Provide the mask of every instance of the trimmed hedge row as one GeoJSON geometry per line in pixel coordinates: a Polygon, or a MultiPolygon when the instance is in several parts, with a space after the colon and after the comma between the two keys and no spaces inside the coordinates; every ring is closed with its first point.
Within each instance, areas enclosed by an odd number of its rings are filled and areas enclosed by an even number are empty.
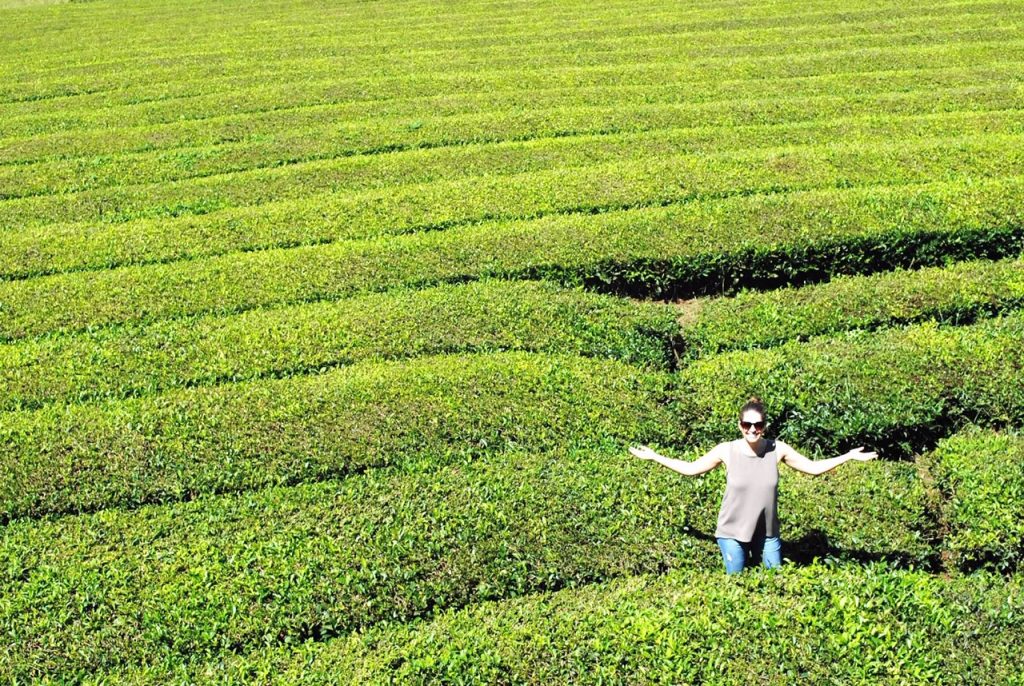
{"type": "Polygon", "coordinates": [[[227,317],[209,316],[95,331],[71,337],[57,337],[0,346],[0,410],[26,410],[50,403],[133,396],[184,386],[300,374],[328,366],[447,353],[519,350],[605,356],[651,367],[671,368],[675,353],[684,341],[686,357],[703,357],[726,350],[769,346],[814,335],[935,318],[956,324],[1019,307],[1024,299],[1024,262],[1018,259],[995,262],[967,262],[948,267],[840,278],[827,284],[699,301],[699,310],[687,313],[681,336],[673,307],[638,303],[561,288],[545,282],[487,281],[255,311],[227,317]]]}
{"type": "Polygon", "coordinates": [[[660,406],[667,397],[671,377],[610,361],[505,353],[480,356],[446,356],[393,363],[362,364],[313,376],[190,389],[125,401],[67,406],[51,406],[40,411],[4,414],[0,427],[0,520],[29,515],[72,512],[190,498],[209,492],[229,492],[302,482],[424,460],[440,465],[519,447],[533,451],[627,439],[650,432],[652,439],[668,440],[676,430],[672,415],[660,406]]]}
{"type": "MultiPolygon", "coordinates": [[[[991,14],[975,11],[941,17],[916,17],[885,24],[881,22],[831,25],[809,24],[790,30],[731,32],[681,32],[647,27],[648,33],[589,39],[545,41],[540,34],[529,44],[518,44],[514,57],[496,45],[447,46],[437,49],[416,49],[403,45],[400,53],[379,43],[356,50],[347,41],[318,36],[316,57],[305,56],[294,46],[262,49],[240,48],[241,54],[224,46],[215,54],[191,51],[177,55],[172,68],[163,60],[137,56],[132,59],[66,66],[62,79],[74,78],[78,86],[91,92],[78,99],[101,101],[109,108],[124,99],[109,90],[97,90],[96,78],[108,79],[113,74],[124,83],[116,91],[141,84],[140,71],[149,70],[147,83],[176,81],[187,71],[199,86],[206,78],[202,73],[215,60],[220,69],[210,76],[216,78],[228,71],[233,75],[232,83],[256,71],[272,80],[281,73],[267,74],[264,64],[273,63],[282,71],[313,70],[317,79],[323,59],[344,57],[344,63],[336,63],[336,78],[347,78],[372,71],[379,77],[430,71],[443,61],[451,70],[472,71],[501,68],[526,68],[662,61],[667,57],[692,62],[695,57],[706,58],[808,53],[871,48],[883,43],[894,47],[1015,37],[1014,29],[997,24],[1008,17],[1006,6],[991,14]],[[701,40],[697,45],[685,39],[701,40]]],[[[34,84],[55,72],[35,66],[26,72],[34,84]]],[[[17,88],[18,82],[13,73],[8,82],[17,88]]],[[[43,109],[29,107],[17,109],[31,112],[43,109]]],[[[75,102],[75,110],[79,110],[83,103],[75,102]]]]}
{"type": "MultiPolygon", "coordinates": [[[[154,17],[165,21],[144,23],[145,34],[155,39],[143,45],[132,45],[131,54],[163,56],[180,53],[183,46],[199,47],[267,48],[266,24],[252,21],[254,8],[273,22],[274,35],[284,34],[298,42],[300,38],[318,41],[342,37],[345,46],[357,51],[399,47],[420,48],[428,46],[469,47],[476,44],[519,45],[545,39],[590,39],[634,33],[639,29],[702,31],[717,35],[738,31],[769,33],[780,28],[824,23],[837,12],[829,3],[807,3],[798,8],[786,5],[753,7],[741,18],[736,17],[734,5],[666,9],[653,4],[643,16],[616,6],[599,7],[585,17],[565,2],[556,8],[539,4],[516,9],[515,23],[491,6],[467,12],[452,5],[444,15],[432,7],[403,6],[390,18],[385,8],[369,17],[338,7],[348,22],[326,22],[324,17],[335,17],[330,8],[316,8],[311,16],[305,12],[310,9],[287,4],[275,8],[246,6],[247,13],[230,6],[215,8],[203,5],[195,11],[213,17],[204,26],[207,30],[193,36],[182,36],[180,26],[195,24],[195,13],[184,17],[169,6],[134,8],[91,7],[86,14],[57,8],[49,12],[10,13],[12,27],[22,18],[37,28],[51,26],[52,17],[61,29],[76,20],[87,26],[139,17],[154,17]],[[437,30],[449,26],[452,16],[473,24],[474,32],[452,34],[437,30]],[[366,31],[371,25],[380,32],[368,41],[366,31]]],[[[1016,8],[1009,2],[942,2],[899,8],[874,2],[850,2],[841,14],[844,21],[860,25],[871,20],[887,27],[909,17],[935,18],[966,9],[1016,8]]],[[[49,48],[52,34],[19,31],[6,46],[19,57],[40,56],[29,47],[49,48]]],[[[102,54],[123,52],[123,45],[99,40],[82,46],[68,59],[95,51],[102,54]]]]}
{"type": "MultiPolygon", "coordinates": [[[[333,75],[337,70],[337,59],[301,60],[301,74],[311,80],[333,78],[336,92],[344,100],[416,97],[443,92],[469,92],[515,88],[525,89],[624,83],[655,84],[675,79],[682,75],[695,81],[760,77],[801,76],[849,70],[852,62],[862,71],[910,68],[921,65],[950,66],[998,60],[1019,60],[1024,50],[1024,41],[987,38],[981,35],[980,40],[919,45],[839,49],[795,54],[781,50],[771,55],[709,57],[695,61],[668,58],[657,61],[616,65],[538,67],[523,69],[495,69],[484,63],[482,70],[467,69],[439,72],[436,68],[429,71],[407,74],[400,71],[382,76],[359,74],[340,79],[333,75]]],[[[133,99],[180,98],[249,89],[267,82],[279,82],[294,79],[295,72],[272,65],[255,72],[238,75],[203,77],[201,67],[182,80],[143,82],[129,71],[114,80],[132,82],[130,91],[133,99]]],[[[43,78],[33,82],[28,97],[0,89],[0,98],[8,102],[71,97],[114,91],[114,98],[92,97],[89,104],[95,108],[124,103],[123,87],[106,88],[101,84],[83,85],[76,79],[58,77],[48,83],[43,78]]],[[[222,65],[215,63],[207,67],[223,73],[222,65]]],[[[230,112],[228,108],[220,107],[215,112],[230,112]]]]}
{"type": "MultiPolygon", "coordinates": [[[[316,81],[331,75],[337,83],[360,79],[370,72],[377,81],[410,80],[435,77],[438,63],[445,63],[446,70],[466,78],[502,71],[530,72],[563,68],[619,67],[670,62],[702,65],[709,60],[724,60],[729,67],[741,59],[776,59],[781,52],[794,60],[809,55],[871,51],[887,45],[890,50],[943,47],[1001,40],[1010,41],[1020,36],[1015,26],[997,25],[1007,17],[1005,11],[997,15],[968,14],[928,20],[927,32],[921,31],[920,21],[901,32],[898,25],[885,32],[829,38],[809,34],[815,30],[809,26],[785,42],[757,42],[711,47],[678,40],[673,36],[641,36],[640,42],[629,36],[624,45],[572,50],[543,43],[520,48],[513,53],[496,53],[492,46],[479,50],[413,51],[405,49],[386,60],[377,52],[344,50],[344,61],[323,52],[329,48],[318,44],[317,53],[266,58],[254,55],[254,51],[226,55],[215,61],[144,63],[107,70],[87,69],[50,79],[36,71],[27,86],[38,93],[56,82],[67,85],[73,77],[74,88],[90,93],[125,90],[150,89],[157,83],[164,87],[163,94],[207,94],[216,89],[248,87],[285,80],[282,75],[301,73],[316,81]]],[[[6,82],[11,90],[23,85],[11,78],[6,82]]]]}
{"type": "Polygon", "coordinates": [[[847,111],[848,115],[869,110],[899,114],[935,112],[936,103],[914,90],[926,86],[942,106],[937,111],[953,111],[957,96],[963,109],[977,109],[995,99],[986,109],[1009,105],[1015,89],[1008,83],[1019,70],[1018,63],[994,62],[982,68],[946,67],[867,73],[845,73],[755,82],[759,89],[745,99],[737,98],[738,82],[671,82],[641,86],[626,84],[607,86],[543,89],[526,94],[517,90],[423,96],[409,99],[345,100],[334,92],[331,81],[211,96],[213,102],[231,101],[229,113],[203,115],[201,102],[190,102],[190,112],[183,116],[180,103],[141,103],[128,112],[115,111],[117,122],[94,121],[84,115],[60,119],[60,130],[48,133],[39,129],[42,123],[27,122],[23,138],[5,139],[0,162],[27,162],[40,158],[84,157],[82,175],[93,173],[91,165],[106,165],[106,156],[155,150],[189,156],[182,146],[205,146],[259,139],[334,122],[334,140],[348,140],[352,153],[569,134],[648,130],[667,120],[678,126],[724,123],[749,124],[763,121],[769,113],[775,122],[814,119],[816,108],[780,112],[778,104],[816,98],[815,106],[827,114],[849,98],[856,107],[847,111]],[[152,122],[165,107],[174,115],[167,123],[152,122]],[[720,112],[722,100],[730,102],[729,120],[720,112]],[[787,96],[763,97],[774,88],[787,96]],[[555,110],[546,120],[538,115],[545,110],[555,110]],[[138,122],[125,128],[125,120],[138,122]]]}
{"type": "Polygon", "coordinates": [[[430,622],[383,626],[327,642],[308,642],[292,648],[261,650],[250,655],[185,666],[172,662],[88,677],[84,683],[297,684],[579,684],[739,684],[844,683],[1017,684],[1024,665],[1018,645],[1024,626],[1024,590],[1018,577],[1007,582],[982,574],[949,579],[914,571],[895,571],[875,566],[815,564],[729,578],[678,571],[659,577],[649,575],[445,612],[430,622]]]}
{"type": "Polygon", "coordinates": [[[8,517],[186,498],[200,493],[244,490],[267,485],[302,481],[431,454],[443,462],[477,450],[522,444],[537,450],[563,445],[566,436],[586,445],[608,439],[665,440],[674,445],[703,445],[732,437],[736,410],[752,392],[761,395],[783,438],[823,452],[841,451],[863,442],[895,457],[942,437],[952,426],[970,421],[996,425],[1024,418],[1024,393],[1018,381],[1024,344],[1024,313],[967,327],[944,329],[932,324],[783,345],[776,349],[724,354],[696,362],[673,377],[613,363],[574,358],[570,362],[518,355],[430,359],[394,365],[364,365],[313,377],[195,389],[111,404],[52,407],[33,413],[8,414],[1,428],[5,441],[2,512],[8,517]],[[565,385],[546,378],[564,366],[565,385]],[[550,393],[531,397],[538,385],[550,393]],[[672,396],[671,409],[658,404],[672,396]]]}
{"type": "Polygon", "coordinates": [[[940,443],[937,449],[925,459],[924,468],[943,496],[940,506],[943,523],[948,529],[944,537],[944,549],[951,563],[967,572],[984,566],[1004,573],[1018,570],[1024,555],[1024,437],[1018,434],[996,433],[975,429],[962,432],[940,443]]]}
{"type": "MultiPolygon", "coordinates": [[[[936,19],[929,17],[882,28],[879,23],[861,24],[859,35],[849,35],[856,25],[844,22],[831,27],[812,23],[796,31],[778,32],[769,43],[761,31],[735,35],[731,45],[714,41],[723,33],[680,34],[671,26],[645,26],[646,34],[614,37],[542,40],[526,45],[475,45],[416,52],[404,44],[400,52],[375,43],[372,49],[337,48],[339,54],[331,55],[330,41],[321,36],[316,43],[316,57],[309,59],[310,52],[289,48],[273,73],[268,72],[266,51],[248,50],[243,56],[221,49],[217,55],[203,54],[191,45],[187,54],[177,54],[174,69],[188,69],[190,82],[157,83],[154,74],[167,68],[150,60],[127,67],[114,61],[109,64],[131,87],[112,90],[92,89],[82,82],[98,74],[95,64],[75,70],[65,66],[60,77],[80,94],[64,99],[59,113],[50,98],[0,104],[0,112],[10,124],[4,137],[52,132],[61,129],[108,125],[113,127],[174,122],[173,109],[194,116],[208,117],[234,113],[230,108],[214,104],[216,94],[233,101],[248,91],[284,90],[296,94],[280,76],[298,68],[317,92],[327,83],[373,72],[377,81],[393,82],[396,75],[425,77],[422,62],[444,63],[465,74],[516,71],[597,66],[600,60],[622,62],[625,54],[633,64],[663,64],[677,54],[686,64],[699,49],[699,57],[733,62],[765,55],[850,52],[867,48],[883,40],[899,51],[922,41],[952,43],[973,39],[1012,38],[993,16],[975,12],[936,19]],[[199,74],[213,65],[221,72],[206,80],[199,74]],[[698,37],[700,48],[678,40],[685,35],[698,37]],[[246,63],[260,65],[258,73],[241,74],[246,63]],[[375,62],[375,69],[358,68],[361,59],[375,62]],[[232,60],[236,66],[225,79],[223,71],[232,60]],[[834,26],[841,35],[830,39],[827,35],[834,26]],[[324,64],[334,64],[335,72],[326,74],[324,64]],[[350,62],[355,66],[348,74],[340,73],[350,62]],[[544,56],[537,56],[537,43],[541,44],[544,56]],[[807,39],[808,30],[816,32],[814,39],[807,39]],[[140,70],[150,79],[140,80],[140,70]],[[515,53],[501,52],[511,47],[515,53]]],[[[266,111],[285,104],[310,103],[309,96],[270,98],[257,94],[264,106],[244,106],[243,111],[266,111]]],[[[366,100],[366,93],[351,93],[350,84],[344,84],[341,100],[366,100]]],[[[33,89],[47,72],[32,66],[33,89]]],[[[997,10],[1002,19],[1015,10],[1004,5],[997,10]]],[[[391,99],[403,99],[402,93],[389,93],[391,99]]],[[[910,67],[928,66],[919,62],[910,67]]]]}
{"type": "Polygon", "coordinates": [[[257,310],[226,318],[213,316],[160,322],[146,327],[103,329],[73,337],[55,337],[0,347],[0,410],[29,409],[52,402],[133,396],[176,387],[306,373],[328,366],[447,353],[517,350],[614,357],[635,364],[665,368],[671,366],[678,325],[672,308],[560,288],[543,282],[486,281],[414,291],[403,291],[268,310],[257,310]]]}
{"type": "MultiPolygon", "coordinates": [[[[144,321],[208,312],[227,313],[276,304],[343,297],[363,292],[496,276],[540,278],[607,289],[671,295],[709,288],[729,290],[740,284],[765,287],[843,273],[865,273],[907,264],[926,265],[961,258],[1015,255],[1021,252],[1023,178],[901,188],[850,189],[734,198],[721,201],[591,215],[560,215],[527,222],[493,223],[399,237],[224,256],[182,263],[63,275],[0,284],[0,340],[123,322],[144,321]]],[[[786,168],[802,157],[782,154],[773,164],[786,168]]],[[[630,188],[635,179],[614,175],[613,187],[630,188]]],[[[126,245],[128,251],[150,252],[150,243],[126,245]]]]}
{"type": "Polygon", "coordinates": [[[1024,415],[1024,313],[1019,312],[966,327],[942,328],[933,323],[871,333],[863,331],[801,343],[791,342],[772,349],[727,353],[697,361],[680,371],[677,410],[686,429],[680,440],[686,442],[705,442],[721,435],[722,427],[735,425],[736,410],[752,395],[763,397],[768,416],[780,427],[782,437],[800,444],[827,450],[854,442],[875,446],[893,456],[921,451],[949,433],[951,427],[972,423],[996,426],[1020,422],[1024,415]]]}
{"type": "MultiPolygon", "coordinates": [[[[383,40],[355,46],[351,36],[326,31],[323,35],[294,37],[299,44],[315,43],[319,49],[314,55],[306,54],[293,43],[256,46],[252,38],[229,31],[217,31],[216,55],[196,51],[194,43],[158,53],[132,50],[132,58],[83,63],[88,50],[76,50],[61,77],[54,77],[55,70],[34,65],[13,65],[7,87],[9,95],[22,86],[37,90],[55,82],[66,83],[73,77],[78,88],[92,93],[126,89],[139,84],[142,68],[149,68],[150,83],[166,83],[192,79],[200,82],[229,73],[235,77],[265,74],[268,62],[288,70],[313,69],[327,57],[346,57],[336,68],[339,78],[372,71],[379,74],[416,73],[443,63],[463,69],[482,63],[486,65],[531,66],[550,56],[575,64],[632,50],[637,58],[654,53],[665,53],[678,58],[763,54],[794,53],[826,50],[830,47],[873,47],[885,39],[896,45],[940,39],[949,42],[961,40],[964,34],[990,36],[1000,28],[994,25],[1017,9],[1014,5],[975,5],[969,13],[956,6],[937,16],[898,16],[885,20],[850,22],[831,24],[817,15],[808,22],[765,28],[694,30],[684,23],[667,24],[670,14],[646,18],[640,26],[646,33],[626,33],[629,16],[621,10],[600,8],[588,19],[606,30],[588,40],[565,35],[565,28],[551,25],[557,14],[547,7],[537,24],[518,14],[517,34],[529,41],[515,41],[516,59],[495,51],[511,42],[503,32],[453,36],[454,40],[408,43],[412,28],[422,33],[423,25],[410,26],[392,41],[383,40]],[[156,55],[181,58],[171,62],[156,55]],[[401,53],[390,54],[400,46],[401,53]]],[[[377,18],[373,27],[379,32],[382,26],[377,18]]],[[[165,37],[160,47],[169,46],[165,37]]]]}
{"type": "MultiPolygon", "coordinates": [[[[497,454],[490,460],[403,474],[375,472],[347,480],[126,512],[9,524],[0,535],[0,565],[9,572],[0,583],[0,628],[8,648],[6,673],[19,680],[58,675],[74,680],[92,671],[141,662],[214,658],[225,653],[336,636],[386,620],[401,621],[478,601],[573,586],[629,574],[679,568],[722,574],[717,546],[709,540],[723,485],[722,475],[689,481],[618,451],[612,453],[497,454]],[[688,536],[687,526],[706,533],[688,536]]],[[[931,553],[915,532],[924,522],[924,495],[911,465],[876,463],[823,482],[792,475],[782,485],[793,552],[801,553],[801,539],[829,539],[836,557],[901,555],[924,562],[931,553]],[[847,509],[859,512],[851,530],[832,515],[847,509]]]]}
{"type": "MultiPolygon", "coordinates": [[[[453,146],[388,155],[352,156],[351,131],[340,132],[337,126],[290,132],[282,140],[176,151],[172,156],[162,152],[130,157],[119,156],[99,160],[78,160],[0,167],[0,199],[90,191],[85,197],[95,197],[102,191],[105,201],[127,213],[134,207],[185,205],[210,194],[226,205],[246,205],[324,192],[351,191],[430,182],[494,173],[509,174],[572,166],[587,166],[618,161],[687,154],[716,154],[726,151],[814,144],[824,140],[842,140],[844,144],[924,137],[960,136],[966,130],[1000,135],[1024,132],[1024,112],[1015,109],[986,112],[958,112],[880,119],[873,116],[766,126],[654,130],[637,133],[535,140],[490,146],[453,146]],[[174,185],[146,185],[179,180],[174,185]],[[248,184],[260,186],[256,192],[248,184]]],[[[394,145],[387,142],[391,128],[378,124],[382,149],[394,145]]]]}
{"type": "Polygon", "coordinates": [[[913,271],[901,270],[867,276],[839,277],[828,283],[766,292],[745,292],[733,297],[696,301],[688,313],[682,329],[687,355],[697,357],[728,350],[770,346],[789,340],[859,328],[869,328],[930,318],[955,324],[1024,306],[1024,258],[993,262],[974,261],[913,271]]]}
{"type": "MultiPolygon", "coordinates": [[[[269,211],[279,220],[303,207],[287,224],[294,233],[298,224],[306,228],[302,242],[367,237],[497,218],[524,218],[552,212],[683,201],[707,196],[841,185],[917,183],[975,175],[985,177],[1014,175],[1020,171],[1021,116],[1016,112],[1005,115],[1005,131],[995,116],[985,124],[995,132],[960,137],[957,125],[947,129],[933,119],[918,129],[921,139],[879,142],[886,126],[872,126],[879,133],[839,144],[813,144],[818,137],[805,131],[795,134],[797,145],[774,145],[769,131],[763,131],[751,149],[728,150],[727,140],[742,147],[749,131],[713,133],[703,144],[714,149],[717,141],[725,150],[702,155],[689,131],[650,136],[651,141],[600,137],[582,144],[575,139],[513,145],[330,160],[165,184],[105,188],[64,195],[48,195],[0,201],[0,226],[10,229],[62,222],[122,223],[133,219],[205,214],[222,209],[251,207],[257,222],[228,215],[210,222],[221,228],[241,223],[235,231],[248,232],[269,214],[258,206],[274,202],[269,211]],[[470,178],[445,170],[455,164],[464,165],[470,178]],[[613,183],[623,177],[636,184],[635,188],[613,183]],[[323,213],[310,223],[311,206],[323,213]],[[426,167],[418,175],[409,171],[420,163],[426,167]],[[776,163],[780,155],[789,157],[785,166],[776,163]],[[503,199],[511,194],[516,200],[512,207],[503,199]],[[491,174],[503,169],[507,159],[508,173],[491,174]]],[[[256,245],[278,245],[257,233],[256,245]]],[[[173,224],[176,235],[192,238],[189,231],[173,224]]]]}

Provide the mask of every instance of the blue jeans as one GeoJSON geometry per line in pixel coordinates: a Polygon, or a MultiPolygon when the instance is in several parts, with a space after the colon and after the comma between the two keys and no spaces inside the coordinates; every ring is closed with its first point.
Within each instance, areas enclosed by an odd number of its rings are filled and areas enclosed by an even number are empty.
{"type": "Polygon", "coordinates": [[[774,568],[781,565],[781,541],[779,537],[765,537],[760,540],[756,539],[750,543],[745,543],[729,538],[716,538],[721,550],[727,574],[735,574],[743,571],[749,550],[762,543],[762,564],[768,568],[774,568]]]}

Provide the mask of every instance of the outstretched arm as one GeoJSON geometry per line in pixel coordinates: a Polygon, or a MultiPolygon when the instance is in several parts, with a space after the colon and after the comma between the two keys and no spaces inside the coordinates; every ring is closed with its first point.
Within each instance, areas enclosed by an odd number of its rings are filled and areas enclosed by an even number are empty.
{"type": "Polygon", "coordinates": [[[635,456],[647,460],[652,460],[681,474],[689,476],[695,476],[710,471],[722,463],[721,454],[721,446],[717,446],[705,455],[691,462],[666,457],[657,453],[647,446],[629,447],[629,452],[635,456]]]}
{"type": "Polygon", "coordinates": [[[865,452],[861,446],[837,457],[820,460],[812,460],[804,456],[789,446],[778,442],[782,450],[782,459],[787,465],[796,470],[811,475],[819,475],[829,471],[851,460],[868,461],[877,458],[877,452],[865,452]]]}

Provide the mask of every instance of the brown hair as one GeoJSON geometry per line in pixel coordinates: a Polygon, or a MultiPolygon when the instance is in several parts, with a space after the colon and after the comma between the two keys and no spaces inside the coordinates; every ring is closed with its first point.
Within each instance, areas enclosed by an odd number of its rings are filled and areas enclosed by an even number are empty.
{"type": "Polygon", "coordinates": [[[743,414],[748,411],[756,411],[761,414],[762,418],[767,421],[765,410],[762,402],[760,398],[756,396],[751,396],[748,400],[742,407],[739,414],[739,419],[742,420],[743,414]]]}

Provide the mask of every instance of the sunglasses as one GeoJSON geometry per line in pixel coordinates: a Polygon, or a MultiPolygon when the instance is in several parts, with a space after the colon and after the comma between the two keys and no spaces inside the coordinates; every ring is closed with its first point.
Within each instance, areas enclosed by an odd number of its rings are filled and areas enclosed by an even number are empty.
{"type": "Polygon", "coordinates": [[[765,426],[765,421],[752,422],[744,421],[740,420],[740,426],[742,430],[746,431],[753,427],[757,431],[763,431],[765,426]]]}

